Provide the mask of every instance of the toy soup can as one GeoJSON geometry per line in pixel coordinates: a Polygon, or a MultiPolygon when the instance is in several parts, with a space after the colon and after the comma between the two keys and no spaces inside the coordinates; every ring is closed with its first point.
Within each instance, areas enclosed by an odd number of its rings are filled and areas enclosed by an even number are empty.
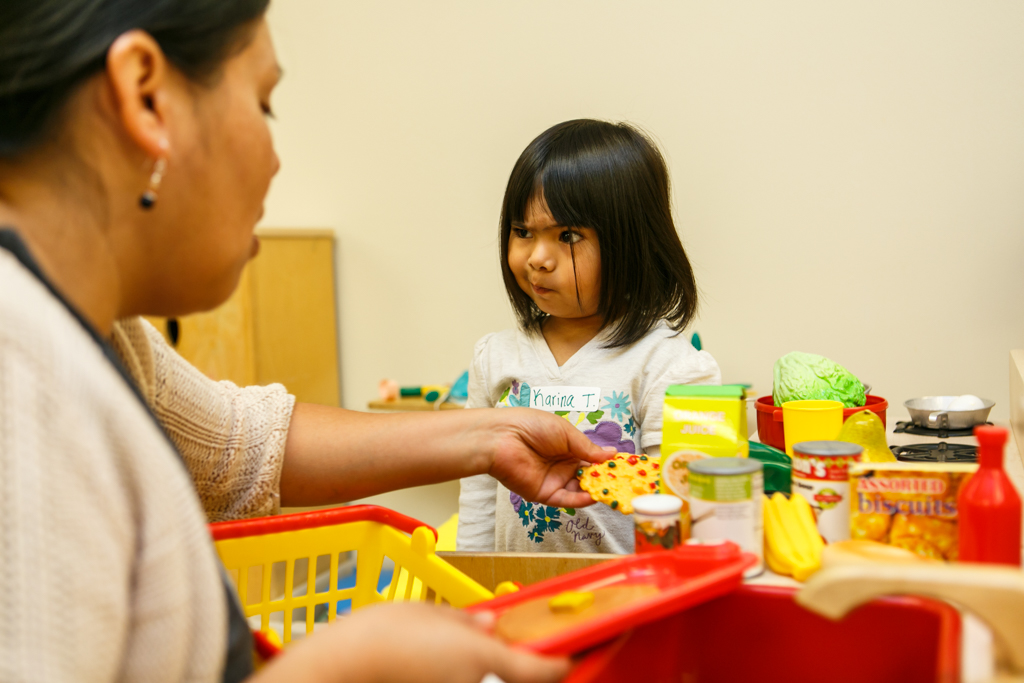
{"type": "Polygon", "coordinates": [[[705,541],[727,540],[734,542],[744,551],[754,554],[758,562],[744,573],[745,578],[763,573],[763,464],[759,461],[747,458],[710,458],[690,462],[689,467],[689,481],[691,524],[691,537],[705,541]]]}
{"type": "Polygon", "coordinates": [[[838,441],[805,441],[794,445],[792,463],[792,493],[801,495],[806,499],[815,513],[819,533],[829,543],[850,539],[850,496],[849,469],[853,463],[860,462],[863,449],[859,445],[838,441]]]}
{"type": "Polygon", "coordinates": [[[679,546],[689,537],[689,509],[685,501],[673,495],[657,494],[649,494],[634,498],[632,502],[635,527],[635,552],[639,554],[661,550],[670,550],[679,546]]]}

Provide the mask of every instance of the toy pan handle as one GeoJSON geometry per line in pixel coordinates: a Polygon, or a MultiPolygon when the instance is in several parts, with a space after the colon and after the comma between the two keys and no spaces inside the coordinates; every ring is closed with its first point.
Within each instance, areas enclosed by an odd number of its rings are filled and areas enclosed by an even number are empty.
{"type": "Polygon", "coordinates": [[[235,521],[214,523],[209,525],[213,540],[217,541],[263,535],[363,521],[371,521],[384,524],[410,534],[418,527],[428,527],[437,540],[437,533],[435,529],[413,518],[383,507],[372,505],[356,505],[350,506],[235,521]]]}
{"type": "Polygon", "coordinates": [[[1024,679],[1024,620],[1020,616],[1024,611],[1024,576],[1019,568],[995,564],[961,563],[915,563],[878,561],[867,564],[851,564],[826,567],[812,576],[795,596],[795,601],[809,610],[834,620],[839,620],[854,608],[877,597],[892,595],[918,595],[945,600],[975,614],[988,624],[994,633],[997,646],[1002,652],[1001,658],[1016,678],[999,677],[998,680],[1017,681],[1024,679]]]}

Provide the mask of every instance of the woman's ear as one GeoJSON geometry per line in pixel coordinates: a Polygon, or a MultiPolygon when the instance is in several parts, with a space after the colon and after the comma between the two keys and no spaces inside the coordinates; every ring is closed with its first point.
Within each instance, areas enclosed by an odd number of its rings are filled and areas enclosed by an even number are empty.
{"type": "Polygon", "coordinates": [[[107,52],[107,72],[114,101],[115,111],[128,135],[149,158],[166,157],[170,144],[167,118],[168,106],[169,67],[167,59],[157,42],[146,31],[132,30],[118,37],[107,52]]]}

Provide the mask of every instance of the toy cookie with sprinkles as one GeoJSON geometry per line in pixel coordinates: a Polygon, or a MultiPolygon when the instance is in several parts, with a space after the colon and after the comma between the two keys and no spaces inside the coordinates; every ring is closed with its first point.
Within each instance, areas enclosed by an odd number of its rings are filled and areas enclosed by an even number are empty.
{"type": "Polygon", "coordinates": [[[625,515],[633,514],[632,499],[638,496],[657,492],[660,482],[660,464],[646,455],[636,455],[625,453],[620,453],[602,464],[591,465],[578,469],[577,474],[582,489],[588,492],[594,500],[603,503],[625,515]]]}

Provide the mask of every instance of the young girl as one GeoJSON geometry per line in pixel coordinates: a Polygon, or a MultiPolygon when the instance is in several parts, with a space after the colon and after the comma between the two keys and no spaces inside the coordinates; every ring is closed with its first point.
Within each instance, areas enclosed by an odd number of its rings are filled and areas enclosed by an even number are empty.
{"type": "MultiPolygon", "coordinates": [[[[668,176],[664,161],[653,143],[632,126],[591,120],[575,120],[555,125],[531,142],[515,164],[506,189],[500,223],[501,264],[506,288],[520,327],[487,335],[477,343],[470,372],[467,408],[527,406],[556,413],[584,432],[593,442],[625,452],[657,457],[660,452],[663,396],[669,384],[721,384],[718,366],[708,353],[695,350],[681,333],[697,311],[697,292],[694,276],[671,217],[668,176]]],[[[600,504],[582,509],[550,507],[526,501],[485,474],[461,480],[458,550],[633,553],[633,519],[600,504]]]]}

